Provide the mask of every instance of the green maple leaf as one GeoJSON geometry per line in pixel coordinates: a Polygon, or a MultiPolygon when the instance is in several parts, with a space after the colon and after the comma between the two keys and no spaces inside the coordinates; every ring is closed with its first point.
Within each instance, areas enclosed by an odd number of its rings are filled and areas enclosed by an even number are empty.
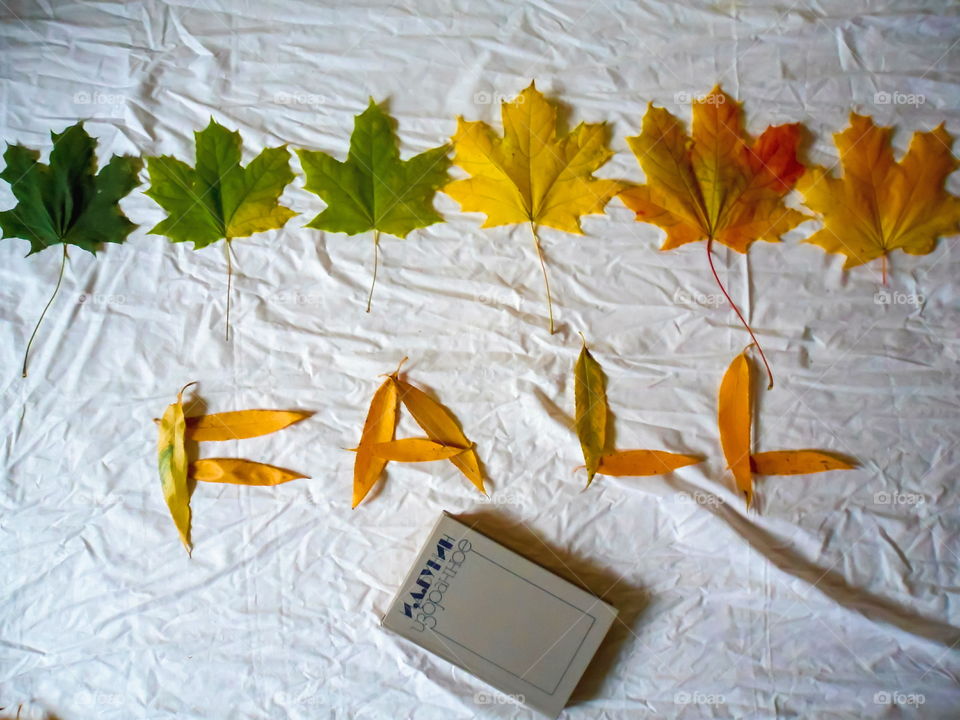
{"type": "Polygon", "coordinates": [[[40,152],[18,145],[8,145],[4,154],[5,166],[0,178],[9,183],[18,205],[0,213],[1,238],[20,238],[30,241],[29,256],[53,245],[61,244],[63,248],[60,270],[56,287],[40,316],[25,350],[22,374],[26,378],[29,350],[45,315],[55,298],[62,282],[69,244],[94,254],[101,243],[122,243],[136,226],[123,213],[117,203],[137,185],[141,162],[139,158],[115,155],[99,172],[95,152],[97,141],[90,137],[80,122],[59,133],[51,133],[53,145],[48,165],[39,162],[40,152]]]}
{"type": "MultiPolygon", "coordinates": [[[[318,195],[329,205],[306,226],[326,231],[354,235],[372,230],[374,234],[374,268],[373,281],[375,285],[380,232],[402,238],[415,229],[425,227],[443,220],[432,206],[434,195],[448,180],[449,158],[447,145],[430,149],[405,161],[400,159],[397,139],[392,120],[371,98],[367,110],[356,116],[347,160],[342,163],[324,152],[297,150],[306,176],[305,189],[318,195]]],[[[369,313],[373,290],[372,284],[367,305],[369,313]]]]}
{"type": "Polygon", "coordinates": [[[226,332],[229,339],[230,294],[232,275],[231,244],[233,239],[282,227],[295,212],[279,204],[279,197],[294,176],[289,166],[290,153],[285,146],[265,149],[245,167],[241,166],[242,143],[239,132],[228,130],[211,119],[209,126],[195,134],[195,168],[171,156],[148,157],[147,166],[151,186],[144,192],[168,212],[168,217],[152,228],[149,233],[166,236],[174,243],[193,241],[195,251],[222,239],[226,241],[225,251],[228,267],[226,332]]]}

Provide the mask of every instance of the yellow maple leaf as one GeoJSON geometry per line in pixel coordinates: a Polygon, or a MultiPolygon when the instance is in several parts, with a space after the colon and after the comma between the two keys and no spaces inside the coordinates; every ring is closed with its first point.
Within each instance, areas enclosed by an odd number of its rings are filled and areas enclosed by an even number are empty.
{"type": "Polygon", "coordinates": [[[646,185],[624,189],[619,195],[626,205],[635,212],[637,221],[651,223],[666,231],[667,237],[661,249],[669,250],[691,242],[707,240],[706,250],[711,272],[724,295],[757,346],[768,372],[771,388],[774,378],[765,357],[749,325],[721,282],[713,263],[712,244],[717,242],[744,254],[756,240],[777,242],[782,234],[807,219],[805,215],[784,205],[783,200],[805,169],[796,156],[801,127],[796,123],[769,127],[753,142],[742,128],[741,105],[716,86],[710,93],[693,101],[692,133],[689,137],[680,122],[668,110],[650,105],[644,117],[640,135],[627,140],[646,176],[646,185]]]}
{"type": "Polygon", "coordinates": [[[550,293],[537,226],[541,225],[581,235],[580,216],[602,213],[608,201],[627,185],[619,181],[594,178],[592,174],[608,160],[613,152],[606,147],[605,124],[581,124],[568,134],[560,136],[557,131],[557,110],[531,83],[514,101],[502,103],[503,137],[482,121],[467,121],[459,116],[457,132],[452,139],[455,152],[454,163],[470,174],[469,178],[451,182],[443,190],[459,203],[464,212],[482,212],[487,216],[482,228],[529,222],[544,275],[550,319],[550,332],[554,331],[550,293]]]}
{"type": "Polygon", "coordinates": [[[915,132],[908,150],[899,162],[895,161],[891,145],[892,128],[874,125],[872,118],[851,113],[849,128],[833,136],[839,152],[842,177],[836,178],[824,167],[811,167],[797,185],[806,206],[822,215],[824,227],[805,241],[819,246],[830,253],[841,253],[846,256],[845,269],[867,263],[896,249],[915,255],[929,254],[934,248],[938,237],[960,233],[960,199],[944,190],[945,179],[960,165],[951,153],[952,138],[942,124],[930,132],[915,132]]]}

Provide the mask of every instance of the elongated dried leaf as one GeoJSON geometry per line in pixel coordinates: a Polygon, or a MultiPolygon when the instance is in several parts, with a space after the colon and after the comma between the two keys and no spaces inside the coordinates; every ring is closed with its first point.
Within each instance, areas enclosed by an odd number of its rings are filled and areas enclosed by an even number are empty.
{"type": "Polygon", "coordinates": [[[422,438],[405,438],[388,442],[376,444],[373,449],[374,456],[385,460],[401,462],[423,462],[449,459],[465,451],[465,447],[446,445],[422,438]]]}
{"type": "Polygon", "coordinates": [[[752,454],[751,459],[751,468],[754,473],[760,475],[787,475],[810,474],[833,470],[852,470],[855,466],[835,456],[821,451],[811,450],[795,450],[793,451],[772,451],[752,454]]]}
{"type": "Polygon", "coordinates": [[[718,421],[721,444],[728,465],[734,476],[737,489],[744,494],[748,508],[752,502],[753,488],[752,477],[750,468],[751,430],[752,413],[751,409],[750,372],[749,362],[745,350],[733,360],[724,376],[720,387],[718,405],[718,421]]]}
{"type": "Polygon", "coordinates": [[[479,460],[468,438],[463,433],[454,417],[447,409],[418,388],[394,375],[394,381],[398,388],[400,400],[431,440],[440,444],[468,448],[449,459],[482,493],[486,494],[479,465],[479,460]]]}
{"type": "Polygon", "coordinates": [[[269,410],[243,410],[230,412],[216,413],[186,418],[186,439],[198,442],[244,439],[260,436],[278,431],[309,416],[308,412],[269,410]]]}
{"type": "Polygon", "coordinates": [[[608,410],[605,388],[605,377],[601,367],[588,350],[584,339],[582,348],[575,366],[575,411],[576,427],[588,473],[587,485],[589,486],[598,470],[599,465],[606,446],[606,425],[608,410]]]}
{"type": "Polygon", "coordinates": [[[164,497],[181,540],[189,553],[192,549],[190,538],[190,496],[187,480],[187,459],[184,440],[185,426],[182,397],[184,391],[189,385],[181,389],[175,402],[168,406],[158,424],[158,466],[164,497]]]}
{"type": "Polygon", "coordinates": [[[953,139],[942,124],[930,132],[914,132],[909,149],[900,161],[895,161],[891,144],[892,128],[875,126],[871,118],[852,113],[849,128],[834,136],[844,176],[838,179],[823,167],[810,168],[796,187],[804,195],[804,204],[823,216],[823,228],[806,240],[831,253],[841,253],[846,256],[845,269],[867,263],[896,249],[915,255],[928,254],[934,249],[938,237],[957,234],[960,230],[960,198],[945,191],[944,181],[959,165],[951,150],[953,139]]]}
{"type": "Polygon", "coordinates": [[[701,462],[702,458],[693,456],[654,450],[641,450],[620,451],[606,454],[600,458],[597,472],[603,475],[620,477],[629,476],[650,476],[668,473],[676,469],[701,462]]]}
{"type": "Polygon", "coordinates": [[[227,458],[209,458],[197,460],[189,466],[189,476],[197,481],[257,486],[271,486],[281,484],[293,480],[308,477],[298,473],[274,466],[243,459],[227,458]]]}
{"type": "Polygon", "coordinates": [[[355,509],[362,501],[379,478],[387,461],[374,455],[373,449],[377,444],[393,440],[397,418],[398,400],[398,386],[392,375],[378,388],[371,402],[361,438],[356,451],[352,505],[355,509]]]}

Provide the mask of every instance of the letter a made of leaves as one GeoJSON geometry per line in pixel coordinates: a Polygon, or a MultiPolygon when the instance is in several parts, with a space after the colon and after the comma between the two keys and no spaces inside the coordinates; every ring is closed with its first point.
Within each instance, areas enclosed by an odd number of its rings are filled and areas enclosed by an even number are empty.
{"type": "Polygon", "coordinates": [[[54,146],[51,152],[49,165],[39,162],[40,153],[19,145],[10,145],[4,154],[5,166],[0,178],[8,182],[18,203],[14,208],[0,213],[0,225],[4,238],[17,237],[30,241],[29,256],[57,243],[62,245],[62,259],[56,288],[44,308],[27,344],[21,374],[26,377],[29,351],[42,321],[61,285],[67,258],[68,246],[73,245],[95,254],[101,243],[122,243],[136,226],[123,213],[117,203],[137,185],[141,161],[136,157],[114,155],[108,164],[98,172],[95,151],[97,142],[87,134],[81,121],[59,133],[51,133],[54,146]]]}
{"type": "Polygon", "coordinates": [[[225,249],[228,272],[226,315],[226,338],[230,337],[230,302],[232,273],[231,240],[282,227],[296,213],[280,204],[277,200],[294,176],[289,166],[290,153],[285,146],[265,149],[245,167],[241,166],[242,141],[239,132],[231,132],[211,119],[206,129],[195,133],[196,163],[194,168],[171,156],[147,157],[147,167],[151,184],[146,193],[168,213],[168,217],[150,230],[151,234],[164,235],[174,242],[193,242],[196,251],[222,239],[226,240],[225,249]]]}
{"type": "Polygon", "coordinates": [[[386,233],[403,239],[413,230],[442,222],[442,217],[434,210],[432,203],[437,190],[448,181],[448,145],[433,148],[404,161],[400,157],[392,119],[371,99],[367,109],[355,118],[347,160],[342,162],[323,152],[304,150],[297,151],[306,176],[305,189],[321,197],[329,205],[306,226],[330,232],[342,232],[351,236],[373,230],[374,256],[373,277],[367,303],[367,313],[370,309],[377,273],[380,233],[386,233]]]}

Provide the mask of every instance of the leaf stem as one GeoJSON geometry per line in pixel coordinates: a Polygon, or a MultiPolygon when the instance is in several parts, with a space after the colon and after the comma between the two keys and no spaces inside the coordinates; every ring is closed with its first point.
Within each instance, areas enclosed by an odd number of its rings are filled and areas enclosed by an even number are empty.
{"type": "Polygon", "coordinates": [[[712,250],[713,236],[708,237],[706,246],[709,265],[716,282],[727,301],[749,334],[757,348],[766,370],[769,379],[768,390],[773,388],[774,382],[772,371],[763,350],[750,325],[745,319],[737,305],[733,301],[720,279],[713,261],[712,250]]]}
{"type": "Polygon", "coordinates": [[[225,340],[230,342],[230,321],[232,286],[232,276],[233,272],[231,252],[232,248],[232,238],[225,238],[225,252],[227,264],[228,275],[227,279],[226,304],[226,317],[225,340]]]}
{"type": "Polygon", "coordinates": [[[538,257],[543,275],[546,292],[549,321],[549,332],[553,335],[555,332],[554,319],[552,307],[552,301],[549,281],[545,264],[545,261],[539,236],[535,224],[531,220],[530,225],[534,244],[538,257]]]}
{"type": "Polygon", "coordinates": [[[379,261],[379,247],[380,231],[375,229],[373,233],[373,240],[374,262],[372,282],[369,291],[366,310],[367,314],[371,312],[372,299],[375,285],[376,284],[379,261]]]}
{"type": "Polygon", "coordinates": [[[24,354],[22,369],[22,378],[28,377],[27,364],[30,350],[41,324],[48,310],[56,297],[61,286],[67,259],[67,246],[64,242],[63,249],[62,259],[56,286],[41,314],[31,335],[24,354]]]}
{"type": "Polygon", "coordinates": [[[882,283],[885,288],[887,285],[887,256],[885,252],[881,257],[882,273],[882,283]]]}

